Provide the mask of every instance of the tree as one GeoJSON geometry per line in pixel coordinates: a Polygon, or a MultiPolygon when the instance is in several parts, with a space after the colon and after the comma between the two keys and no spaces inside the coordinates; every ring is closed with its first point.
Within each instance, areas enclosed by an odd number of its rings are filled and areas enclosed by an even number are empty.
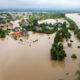
{"type": "Polygon", "coordinates": [[[51,52],[51,59],[54,60],[63,60],[66,56],[65,51],[63,49],[63,45],[60,43],[55,43],[52,45],[51,52]]]}
{"type": "Polygon", "coordinates": [[[0,38],[5,38],[6,36],[6,31],[1,29],[0,30],[0,38]]]}

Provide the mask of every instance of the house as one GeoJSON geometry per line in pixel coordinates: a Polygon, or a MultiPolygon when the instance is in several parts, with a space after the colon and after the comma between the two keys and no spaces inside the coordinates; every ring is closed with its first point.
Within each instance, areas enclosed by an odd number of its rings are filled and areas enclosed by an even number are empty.
{"type": "Polygon", "coordinates": [[[12,32],[11,35],[14,39],[17,39],[21,37],[22,36],[22,32],[18,31],[16,32],[12,32]]]}

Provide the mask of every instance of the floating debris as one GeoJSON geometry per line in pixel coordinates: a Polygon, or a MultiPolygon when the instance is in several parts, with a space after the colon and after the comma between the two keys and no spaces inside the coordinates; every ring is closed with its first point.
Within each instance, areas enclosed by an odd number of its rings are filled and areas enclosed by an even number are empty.
{"type": "Polygon", "coordinates": [[[66,73],[66,75],[69,75],[69,73],[66,73]]]}
{"type": "Polygon", "coordinates": [[[33,43],[38,41],[38,39],[37,39],[33,41],[33,43]]]}
{"type": "Polygon", "coordinates": [[[76,59],[77,58],[76,54],[72,54],[71,58],[76,59]]]}

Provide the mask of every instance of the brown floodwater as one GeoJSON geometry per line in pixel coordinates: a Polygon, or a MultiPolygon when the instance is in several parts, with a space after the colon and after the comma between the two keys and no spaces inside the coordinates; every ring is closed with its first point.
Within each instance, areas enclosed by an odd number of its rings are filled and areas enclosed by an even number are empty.
{"type": "Polygon", "coordinates": [[[40,34],[29,32],[30,36],[29,35],[28,39],[22,39],[25,41],[21,42],[17,40],[12,39],[9,37],[5,38],[7,39],[1,40],[0,41],[0,80],[74,80],[75,76],[75,73],[78,68],[79,64],[78,66],[80,59],[79,60],[80,56],[80,49],[77,48],[78,45],[80,45],[78,40],[75,38],[73,34],[72,33],[72,37],[71,39],[75,41],[72,44],[72,48],[67,47],[67,42],[64,41],[64,48],[67,54],[67,56],[65,60],[61,62],[55,61],[51,61],[50,56],[50,51],[54,38],[55,34],[49,35],[44,34],[40,34]],[[75,60],[71,59],[71,54],[72,54],[74,53],[79,57],[75,60]],[[35,41],[36,40],[38,41],[35,41]]]}

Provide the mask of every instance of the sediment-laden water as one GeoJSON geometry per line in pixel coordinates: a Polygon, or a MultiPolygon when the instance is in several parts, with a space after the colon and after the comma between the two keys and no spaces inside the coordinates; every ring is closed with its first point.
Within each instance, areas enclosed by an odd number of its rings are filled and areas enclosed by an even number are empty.
{"type": "Polygon", "coordinates": [[[67,42],[65,41],[63,42],[65,51],[66,51],[67,55],[66,59],[65,60],[61,62],[55,61],[51,61],[50,56],[50,51],[54,38],[55,34],[49,35],[45,34],[41,34],[29,32],[30,35],[29,36],[27,40],[25,39],[23,39],[23,42],[21,42],[17,40],[17,41],[8,37],[5,39],[0,40],[0,80],[61,80],[59,79],[68,80],[74,80],[75,76],[75,73],[78,67],[78,66],[80,59],[80,49],[77,48],[77,47],[79,44],[79,42],[72,33],[72,39],[74,42],[72,44],[72,48],[70,48],[67,46],[67,42]],[[74,53],[79,57],[75,60],[71,59],[71,54],[72,54],[74,53]]]}

